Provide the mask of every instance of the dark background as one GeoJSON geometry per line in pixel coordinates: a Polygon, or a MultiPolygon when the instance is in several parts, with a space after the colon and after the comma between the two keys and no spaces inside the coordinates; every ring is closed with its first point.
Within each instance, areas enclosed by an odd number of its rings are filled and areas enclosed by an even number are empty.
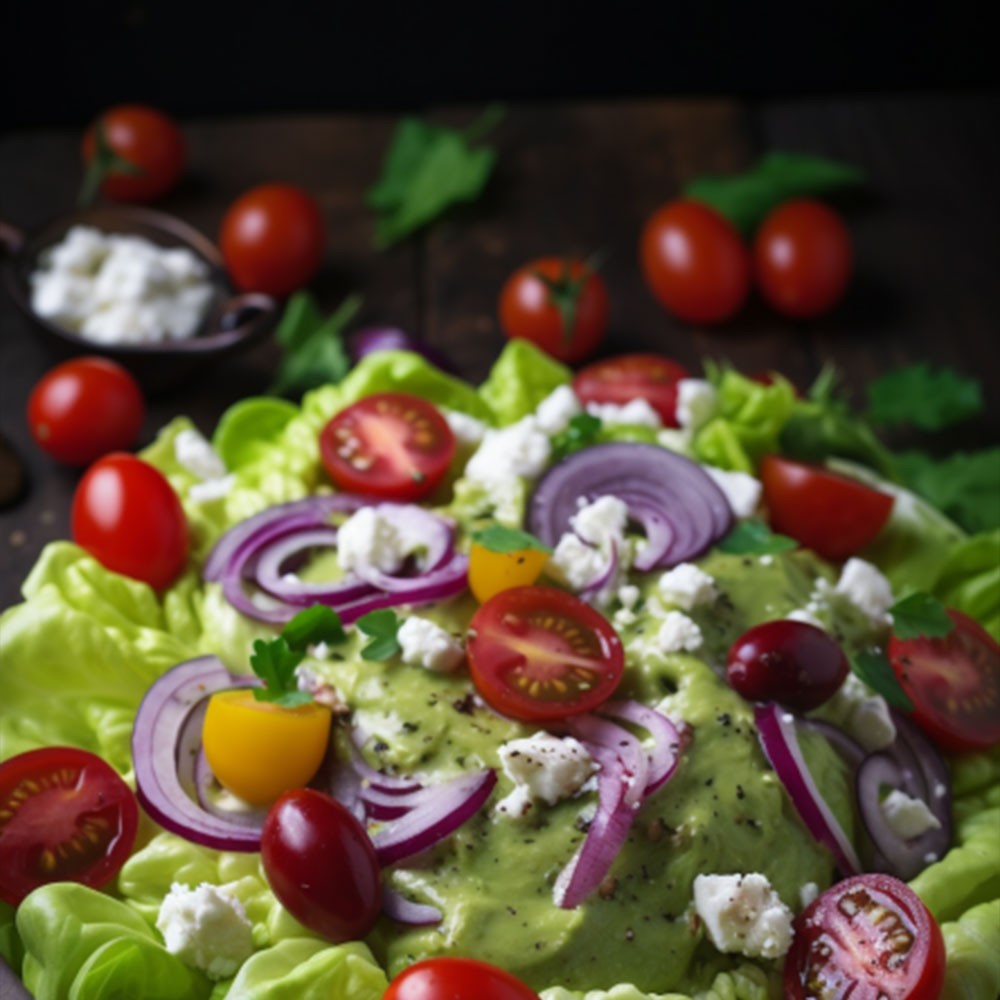
{"type": "Polygon", "coordinates": [[[125,101],[149,102],[184,118],[273,111],[418,108],[431,103],[658,95],[806,96],[833,93],[944,91],[993,87],[998,83],[997,58],[985,24],[986,3],[791,2],[604,2],[588,7],[581,3],[387,3],[374,0],[316,3],[279,0],[263,4],[141,0],[7,0],[0,8],[0,128],[70,125],[89,121],[104,105],[125,101]]]}

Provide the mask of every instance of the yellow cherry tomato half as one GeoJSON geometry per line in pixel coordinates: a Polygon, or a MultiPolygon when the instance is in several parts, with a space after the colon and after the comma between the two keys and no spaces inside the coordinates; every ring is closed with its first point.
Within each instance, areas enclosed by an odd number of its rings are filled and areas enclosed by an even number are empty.
{"type": "Polygon", "coordinates": [[[305,786],[318,770],[328,747],[332,713],[327,708],[315,703],[289,708],[255,699],[250,688],[219,692],[211,696],[204,721],[202,739],[207,761],[214,775],[223,787],[246,802],[259,806],[269,805],[287,790],[305,786]]]}
{"type": "Polygon", "coordinates": [[[538,579],[548,558],[548,551],[536,548],[526,548],[508,552],[495,551],[474,541],[470,550],[468,577],[470,589],[479,603],[483,603],[499,592],[516,587],[532,585],[538,579]]]}

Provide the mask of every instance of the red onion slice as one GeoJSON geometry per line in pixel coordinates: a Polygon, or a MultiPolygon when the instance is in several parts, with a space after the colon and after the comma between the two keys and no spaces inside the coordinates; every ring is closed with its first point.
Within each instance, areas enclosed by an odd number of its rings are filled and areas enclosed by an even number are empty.
{"type": "Polygon", "coordinates": [[[642,571],[673,565],[697,557],[728,531],[733,516],[725,495],[703,469],[691,460],[655,445],[619,442],[599,445],[574,453],[552,467],[539,482],[529,504],[528,519],[529,529],[544,543],[553,546],[569,527],[581,496],[589,501],[603,495],[617,496],[628,506],[630,519],[641,525],[647,537],[633,564],[642,571]]]}
{"type": "Polygon", "coordinates": [[[829,848],[842,875],[852,876],[861,872],[861,865],[854,847],[818,789],[807,767],[797,738],[795,717],[785,709],[773,704],[757,704],[754,710],[755,720],[764,754],[782,782],[805,825],[815,839],[829,848]]]}
{"type": "Polygon", "coordinates": [[[682,742],[680,734],[671,721],[659,711],[633,700],[616,700],[605,703],[599,710],[601,714],[621,721],[625,721],[646,730],[654,743],[646,751],[648,755],[648,772],[645,793],[646,798],[661,788],[673,775],[677,767],[682,742]]]}
{"type": "Polygon", "coordinates": [[[643,746],[634,735],[617,724],[590,714],[585,714],[568,720],[568,729],[578,739],[590,747],[596,745],[612,752],[616,755],[621,766],[625,783],[623,802],[629,809],[636,810],[644,797],[648,779],[649,761],[643,746]]]}
{"type": "Polygon", "coordinates": [[[305,606],[315,603],[335,604],[359,599],[372,593],[372,585],[352,576],[333,582],[307,582],[296,578],[290,579],[285,568],[301,553],[314,548],[336,548],[337,531],[332,527],[297,532],[269,544],[258,553],[252,575],[253,581],[264,591],[288,603],[305,606]]]}
{"type": "Polygon", "coordinates": [[[132,749],[138,799],[151,818],[165,829],[198,844],[220,850],[255,853],[260,847],[260,832],[208,812],[188,795],[181,781],[181,773],[193,775],[197,757],[192,755],[192,715],[204,699],[216,691],[233,687],[248,686],[253,682],[250,678],[232,676],[217,657],[205,656],[182,663],[163,674],[147,692],[138,709],[133,730],[132,749]],[[183,750],[183,760],[177,755],[183,750]]]}
{"type": "Polygon", "coordinates": [[[491,768],[463,775],[442,784],[427,787],[435,793],[428,800],[392,822],[374,835],[373,840],[380,864],[386,866],[423,851],[447,837],[480,809],[490,795],[497,780],[495,772],[491,768]]]}
{"type": "Polygon", "coordinates": [[[429,926],[439,923],[442,918],[441,912],[434,906],[411,901],[394,890],[387,888],[383,888],[383,904],[382,911],[385,915],[398,922],[413,926],[429,926]]]}

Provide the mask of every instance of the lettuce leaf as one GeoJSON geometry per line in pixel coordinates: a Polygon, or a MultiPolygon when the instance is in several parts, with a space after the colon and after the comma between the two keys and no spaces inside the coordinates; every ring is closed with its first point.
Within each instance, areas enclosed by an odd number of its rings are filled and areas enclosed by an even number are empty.
{"type": "Polygon", "coordinates": [[[1000,899],[970,909],[956,921],[943,924],[942,929],[948,960],[941,1000],[993,1000],[1000,995],[1000,899]]]}
{"type": "Polygon", "coordinates": [[[540,402],[556,388],[571,381],[571,370],[539,350],[526,340],[516,339],[509,341],[494,364],[486,380],[479,388],[479,395],[491,411],[497,424],[503,426],[513,423],[535,410],[540,402]]]}

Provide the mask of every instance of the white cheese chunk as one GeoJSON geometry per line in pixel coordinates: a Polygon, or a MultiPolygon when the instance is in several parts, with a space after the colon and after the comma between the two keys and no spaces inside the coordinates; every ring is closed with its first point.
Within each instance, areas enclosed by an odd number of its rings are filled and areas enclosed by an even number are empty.
{"type": "Polygon", "coordinates": [[[724,470],[709,466],[702,466],[704,470],[716,484],[724,494],[735,517],[739,519],[749,518],[756,512],[761,500],[763,489],[762,482],[745,472],[724,470]]]}
{"type": "Polygon", "coordinates": [[[557,435],[566,429],[573,418],[583,412],[581,404],[573,389],[567,385],[561,385],[552,391],[538,406],[535,412],[535,417],[539,428],[550,436],[557,435]]]}
{"type": "Polygon", "coordinates": [[[702,633],[698,625],[682,612],[671,610],[666,614],[653,642],[654,648],[664,653],[683,652],[692,652],[700,648],[703,643],[702,633]]]}
{"type": "Polygon", "coordinates": [[[210,979],[219,980],[233,976],[245,960],[253,953],[252,926],[240,901],[216,886],[204,882],[195,889],[175,882],[161,904],[156,925],[163,937],[167,951],[177,956],[188,965],[201,971],[210,979]]]}
{"type": "Polygon", "coordinates": [[[417,616],[408,616],[397,631],[397,639],[401,648],[401,657],[405,663],[444,673],[453,671],[464,659],[464,649],[459,641],[439,625],[427,619],[417,616]]]}
{"type": "Polygon", "coordinates": [[[900,790],[894,788],[879,805],[888,826],[897,836],[904,840],[911,840],[933,829],[940,829],[941,823],[922,799],[912,797],[900,790]]]}
{"type": "Polygon", "coordinates": [[[793,914],[777,895],[764,875],[757,873],[740,875],[697,875],[694,882],[694,906],[712,942],[720,952],[739,953],[752,958],[777,959],[787,952],[791,943],[793,914]]]}
{"type": "Polygon", "coordinates": [[[612,543],[622,549],[625,538],[625,531],[628,521],[628,505],[618,497],[606,495],[600,497],[580,508],[570,519],[571,526],[577,535],[585,541],[608,552],[612,543]]]}
{"type": "Polygon", "coordinates": [[[870,753],[890,746],[896,740],[896,729],[891,716],[891,710],[885,698],[871,690],[853,671],[847,675],[844,682],[827,705],[846,733],[870,753]]]}
{"type": "Polygon", "coordinates": [[[457,441],[464,445],[476,445],[481,442],[486,432],[486,424],[472,416],[460,411],[442,409],[442,413],[457,441]]]}
{"type": "Polygon", "coordinates": [[[717,598],[718,594],[713,577],[691,563],[681,563],[664,573],[658,581],[658,589],[665,600],[687,611],[712,602],[717,598]]]}
{"type": "Polygon", "coordinates": [[[679,380],[677,384],[677,407],[676,412],[677,422],[681,428],[692,432],[696,431],[713,417],[718,407],[718,395],[716,390],[708,380],[688,378],[679,380]]]}
{"type": "Polygon", "coordinates": [[[657,412],[648,401],[641,397],[631,400],[625,405],[592,402],[587,404],[586,409],[589,414],[598,418],[605,426],[644,426],[656,430],[662,427],[662,420],[657,412]]]}
{"type": "Polygon", "coordinates": [[[888,624],[890,620],[888,613],[889,609],[894,603],[894,599],[889,581],[876,567],[862,559],[854,557],[848,560],[843,567],[833,592],[847,600],[865,614],[874,624],[888,624]]]}
{"type": "Polygon", "coordinates": [[[197,429],[187,428],[180,431],[174,439],[174,452],[177,462],[194,475],[204,480],[221,478],[226,475],[227,470],[221,458],[206,438],[197,429]]]}
{"type": "Polygon", "coordinates": [[[514,790],[496,806],[499,813],[515,818],[524,815],[536,799],[552,805],[579,792],[599,767],[582,744],[572,737],[560,737],[544,732],[538,732],[530,737],[511,740],[499,748],[499,757],[503,771],[514,784],[514,790]]]}

